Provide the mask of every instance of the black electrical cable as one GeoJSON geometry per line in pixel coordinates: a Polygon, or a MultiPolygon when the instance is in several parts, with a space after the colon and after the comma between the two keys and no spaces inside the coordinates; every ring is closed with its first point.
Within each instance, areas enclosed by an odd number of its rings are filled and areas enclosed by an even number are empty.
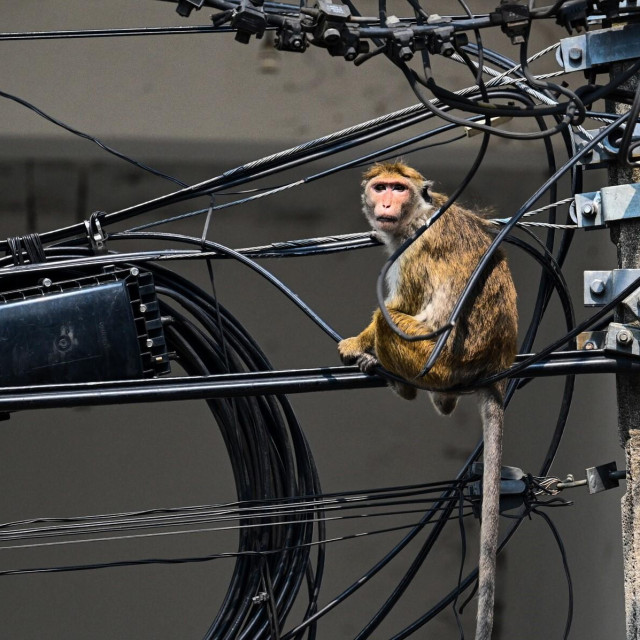
{"type": "Polygon", "coordinates": [[[573,610],[573,588],[571,576],[566,553],[561,537],[557,529],[548,515],[543,512],[540,508],[534,508],[530,511],[543,518],[549,527],[556,542],[560,552],[567,582],[568,598],[568,613],[563,636],[563,640],[568,640],[572,622],[573,610]]]}
{"type": "MultiPolygon", "coordinates": [[[[634,141],[635,125],[640,114],[640,84],[636,90],[630,110],[630,116],[625,127],[620,127],[623,129],[618,146],[618,154],[621,160],[628,166],[638,166],[638,161],[633,159],[633,151],[640,145],[640,141],[636,138],[634,141]]],[[[610,139],[615,137],[618,132],[614,132],[610,135],[610,139]]]]}
{"type": "Polygon", "coordinates": [[[575,126],[582,124],[586,116],[586,111],[585,106],[581,99],[572,91],[568,88],[551,82],[536,79],[529,70],[528,65],[528,45],[529,39],[528,32],[520,46],[520,67],[528,83],[532,88],[543,91],[549,92],[566,96],[569,100],[567,112],[571,119],[571,124],[575,126]]]}
{"type": "MultiPolygon", "coordinates": [[[[357,158],[308,176],[295,183],[301,186],[354,167],[359,167],[367,165],[372,161],[381,161],[385,159],[380,157],[393,151],[398,151],[408,146],[456,128],[458,125],[448,124],[390,145],[378,150],[361,156],[357,158]]],[[[204,214],[209,209],[202,209],[147,223],[130,228],[129,231],[139,231],[204,214]]],[[[404,151],[405,155],[457,141],[465,137],[465,133],[444,141],[433,143],[404,151]]],[[[248,197],[214,207],[215,210],[241,205],[252,201],[256,196],[248,197]]],[[[277,193],[281,187],[273,187],[273,194],[277,193]]],[[[471,120],[483,118],[481,116],[474,116],[471,120]]]]}
{"type": "MultiPolygon", "coordinates": [[[[550,299],[552,292],[552,288],[543,272],[531,321],[524,343],[532,346],[537,330],[537,322],[536,318],[541,319],[550,299]]],[[[485,49],[484,53],[494,64],[517,75],[522,75],[522,71],[515,67],[519,66],[512,60],[490,49],[485,49]]],[[[558,249],[557,258],[558,266],[562,266],[569,250],[574,233],[572,229],[565,229],[562,235],[560,245],[558,249]]],[[[547,162],[550,174],[554,174],[557,169],[553,147],[549,139],[544,137],[545,148],[547,155],[547,162]]],[[[571,193],[579,193],[582,189],[582,168],[576,165],[572,170],[572,188],[571,193]]],[[[575,151],[571,129],[563,129],[561,133],[564,141],[568,156],[572,156],[575,151]]],[[[554,242],[554,231],[551,227],[547,234],[546,246],[551,252],[554,242]]],[[[557,185],[555,181],[549,191],[550,202],[555,202],[557,198],[557,185]]],[[[549,222],[555,222],[555,209],[551,209],[549,222]]],[[[475,53],[474,45],[467,45],[468,49],[475,53]]],[[[542,118],[538,122],[542,126],[542,118]]],[[[526,384],[525,379],[520,384],[526,384]]]]}
{"type": "Polygon", "coordinates": [[[24,106],[51,123],[66,130],[71,133],[77,136],[92,142],[105,151],[141,169],[154,175],[170,181],[182,187],[187,187],[187,184],[169,175],[159,171],[145,164],[138,161],[111,147],[92,135],[85,133],[49,115],[31,103],[15,95],[0,90],[0,96],[24,106]]]}
{"type": "Polygon", "coordinates": [[[521,207],[497,235],[470,277],[463,293],[459,298],[449,318],[448,323],[434,333],[438,335],[438,339],[431,355],[419,376],[423,376],[430,369],[441,351],[471,292],[476,285],[484,269],[487,265],[503,239],[522,217],[545,192],[555,182],[578,162],[583,155],[587,153],[621,123],[627,119],[628,113],[622,115],[615,121],[600,132],[579,152],[570,159],[533,194],[521,207]]]}
{"type": "MultiPolygon", "coordinates": [[[[236,399],[239,420],[235,419],[234,410],[228,399],[210,400],[208,404],[220,428],[230,459],[239,498],[245,502],[272,496],[292,496],[317,495],[321,494],[309,447],[285,397],[265,397],[236,399]]],[[[161,313],[173,320],[165,327],[168,342],[188,375],[234,370],[260,371],[271,368],[262,352],[232,317],[221,307],[219,312],[214,300],[188,281],[156,265],[149,265],[157,284],[157,290],[167,295],[181,306],[186,313],[197,319],[198,326],[174,307],[161,302],[161,313]],[[220,345],[223,332],[231,350],[226,359],[220,345]]],[[[257,536],[252,527],[239,533],[239,551],[263,552],[270,549],[277,550],[268,560],[268,569],[274,589],[273,597],[279,618],[285,619],[297,595],[302,581],[307,576],[310,594],[318,595],[324,553],[318,553],[316,569],[311,571],[307,545],[314,535],[314,523],[299,514],[289,526],[275,521],[271,524],[264,523],[257,536]]],[[[263,638],[272,625],[262,608],[252,607],[245,594],[257,593],[259,581],[255,557],[242,553],[238,557],[226,597],[206,637],[222,638],[229,634],[234,637],[263,638]]],[[[323,523],[318,522],[320,539],[324,539],[323,523]]],[[[314,610],[316,604],[310,603],[309,610],[314,610]]]]}
{"type": "Polygon", "coordinates": [[[231,33],[233,29],[226,27],[216,27],[208,25],[192,26],[154,27],[97,29],[71,30],[63,30],[40,32],[6,32],[0,33],[0,41],[48,40],[61,39],[96,38],[105,37],[151,36],[158,35],[184,35],[220,33],[231,33]]]}
{"type": "MultiPolygon", "coordinates": [[[[369,121],[343,131],[320,138],[299,146],[235,168],[221,175],[178,191],[106,215],[102,221],[103,227],[159,208],[197,197],[207,196],[220,190],[269,176],[275,173],[344,151],[421,122],[434,116],[418,105],[369,121]]],[[[39,234],[43,242],[52,242],[79,236],[75,241],[84,242],[85,223],[79,223],[67,227],[39,234]]],[[[0,249],[6,249],[6,241],[0,241],[0,249]]]]}

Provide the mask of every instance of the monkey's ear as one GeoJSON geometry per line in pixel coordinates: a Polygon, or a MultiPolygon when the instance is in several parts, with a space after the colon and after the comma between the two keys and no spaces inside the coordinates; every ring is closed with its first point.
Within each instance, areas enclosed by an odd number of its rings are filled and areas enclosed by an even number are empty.
{"type": "Polygon", "coordinates": [[[421,194],[426,203],[430,204],[432,201],[432,197],[429,189],[433,186],[434,182],[429,180],[424,180],[423,186],[421,194]]]}

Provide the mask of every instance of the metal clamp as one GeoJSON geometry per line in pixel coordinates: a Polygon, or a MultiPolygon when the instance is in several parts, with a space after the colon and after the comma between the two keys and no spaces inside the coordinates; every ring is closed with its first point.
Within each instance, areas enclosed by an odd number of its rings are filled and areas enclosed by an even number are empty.
{"type": "MultiPolygon", "coordinates": [[[[582,156],[579,162],[580,165],[595,169],[604,167],[613,160],[617,160],[619,155],[619,146],[615,143],[621,136],[627,123],[623,123],[620,127],[615,130],[603,139],[601,143],[582,156]]],[[[576,151],[579,152],[595,137],[600,133],[602,129],[585,130],[577,129],[573,132],[576,151]]],[[[636,140],[640,139],[640,125],[635,124],[632,140],[636,140]]],[[[634,154],[634,158],[640,159],[640,155],[634,154]]]]}
{"type": "Polygon", "coordinates": [[[102,211],[97,211],[92,213],[89,219],[84,221],[87,237],[94,254],[106,254],[107,252],[106,244],[107,234],[103,231],[100,220],[107,213],[102,211]]]}
{"type": "MultiPolygon", "coordinates": [[[[604,306],[616,298],[623,291],[640,278],[640,269],[616,269],[609,271],[584,271],[584,305],[589,307],[604,306]]],[[[632,314],[638,316],[638,303],[640,299],[640,282],[637,289],[621,302],[632,314]]]]}
{"type": "Polygon", "coordinates": [[[581,227],[587,229],[601,228],[613,222],[640,217],[640,183],[634,183],[604,187],[600,191],[576,194],[571,213],[573,220],[581,227]]]}
{"type": "Polygon", "coordinates": [[[609,463],[586,469],[587,479],[587,484],[589,489],[589,493],[594,494],[620,486],[618,479],[626,477],[626,472],[618,472],[616,462],[614,461],[609,463]]]}
{"type": "Polygon", "coordinates": [[[588,32],[577,36],[562,39],[556,55],[558,63],[567,72],[584,70],[592,67],[622,60],[634,59],[640,57],[640,24],[628,24],[621,27],[616,27],[588,32]]]}
{"type": "Polygon", "coordinates": [[[616,323],[610,323],[608,327],[605,331],[600,331],[584,332],[578,335],[576,341],[578,350],[594,351],[597,350],[616,356],[622,355],[636,357],[640,357],[640,329],[631,325],[616,323]]]}

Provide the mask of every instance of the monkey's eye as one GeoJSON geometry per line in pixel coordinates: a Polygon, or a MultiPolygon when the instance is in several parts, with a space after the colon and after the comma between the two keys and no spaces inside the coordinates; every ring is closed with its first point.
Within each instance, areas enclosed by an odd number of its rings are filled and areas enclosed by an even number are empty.
{"type": "Polygon", "coordinates": [[[386,189],[387,188],[385,184],[381,183],[379,183],[374,185],[373,186],[373,190],[379,193],[384,192],[386,189]]]}
{"type": "Polygon", "coordinates": [[[407,186],[403,184],[397,183],[393,185],[392,189],[395,191],[399,192],[403,192],[407,190],[407,186]]]}

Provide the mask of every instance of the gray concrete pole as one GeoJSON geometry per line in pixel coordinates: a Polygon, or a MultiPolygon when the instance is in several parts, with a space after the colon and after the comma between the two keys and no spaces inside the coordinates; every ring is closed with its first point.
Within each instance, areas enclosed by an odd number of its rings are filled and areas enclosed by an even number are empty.
{"type": "MultiPolygon", "coordinates": [[[[616,379],[618,410],[618,427],[621,444],[625,451],[626,467],[628,471],[626,492],[622,499],[622,530],[627,640],[640,640],[640,375],[617,374],[616,379]]],[[[617,248],[619,268],[640,268],[640,220],[630,220],[614,224],[611,229],[611,238],[617,248]]],[[[640,182],[640,170],[628,167],[619,162],[611,165],[609,172],[609,184],[614,185],[640,182]]],[[[639,325],[637,319],[620,310],[616,314],[616,321],[639,325]]],[[[635,91],[639,81],[638,74],[627,82],[622,88],[635,91]]],[[[617,103],[609,106],[608,110],[622,113],[628,109],[627,105],[617,103]]],[[[614,75],[623,69],[619,68],[612,71],[614,75]]]]}

